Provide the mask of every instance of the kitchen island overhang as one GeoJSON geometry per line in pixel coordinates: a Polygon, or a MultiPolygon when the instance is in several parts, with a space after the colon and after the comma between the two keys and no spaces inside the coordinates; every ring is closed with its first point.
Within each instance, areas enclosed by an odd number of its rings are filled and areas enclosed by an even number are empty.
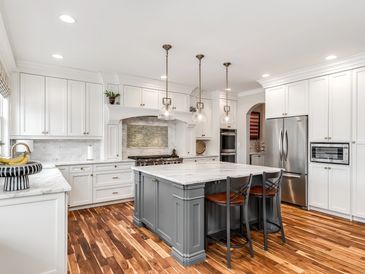
{"type": "MultiPolygon", "coordinates": [[[[261,177],[264,172],[275,172],[281,169],[276,168],[219,162],[212,163],[193,163],[157,166],[131,167],[134,171],[135,197],[135,206],[133,220],[137,226],[145,226],[155,233],[172,247],[172,256],[182,265],[187,266],[204,261],[206,257],[204,241],[205,241],[204,228],[204,201],[206,191],[222,191],[227,177],[243,177],[252,174],[256,183],[261,183],[261,177]]],[[[219,221],[214,225],[208,227],[216,228],[220,226],[222,222],[219,221]]],[[[225,220],[225,215],[221,215],[221,219],[225,220]]],[[[220,212],[215,212],[215,214],[220,214],[220,212]]]]}

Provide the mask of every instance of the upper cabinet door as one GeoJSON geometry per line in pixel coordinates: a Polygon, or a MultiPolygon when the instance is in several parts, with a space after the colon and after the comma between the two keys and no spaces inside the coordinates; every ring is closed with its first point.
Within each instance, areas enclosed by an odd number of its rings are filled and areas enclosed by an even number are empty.
{"type": "Polygon", "coordinates": [[[138,87],[128,86],[124,86],[123,97],[123,105],[126,107],[141,107],[143,106],[142,99],[142,89],[138,87]]]}
{"type": "Polygon", "coordinates": [[[301,82],[296,82],[288,85],[287,90],[287,116],[293,116],[308,115],[308,99],[309,95],[308,86],[308,81],[299,81],[301,82]]]}
{"type": "Polygon", "coordinates": [[[152,109],[158,109],[159,107],[159,92],[155,90],[149,89],[143,89],[142,92],[142,107],[152,109]]]}
{"type": "Polygon", "coordinates": [[[281,86],[267,89],[265,93],[266,99],[265,97],[266,105],[266,118],[276,118],[285,116],[286,112],[286,102],[287,86],[285,85],[286,86],[281,86]]]}
{"type": "Polygon", "coordinates": [[[67,80],[57,78],[53,78],[47,77],[46,80],[46,132],[47,136],[67,136],[67,80]]]}
{"type": "Polygon", "coordinates": [[[45,77],[41,76],[26,74],[21,74],[20,77],[20,119],[20,127],[21,125],[20,134],[23,135],[45,135],[45,119],[44,115],[45,111],[45,77]]]}
{"type": "Polygon", "coordinates": [[[309,137],[310,141],[328,141],[328,116],[329,112],[328,105],[328,93],[329,95],[328,86],[328,76],[323,77],[315,78],[309,81],[309,137]]]}
{"type": "Polygon", "coordinates": [[[329,137],[331,142],[335,141],[340,142],[351,142],[351,118],[352,112],[351,107],[352,103],[351,82],[351,71],[334,74],[329,76],[329,137]]]}
{"type": "Polygon", "coordinates": [[[183,112],[187,112],[189,111],[188,106],[189,105],[188,98],[189,96],[185,94],[180,93],[170,92],[169,95],[172,99],[172,107],[174,111],[183,112]]]}
{"type": "Polygon", "coordinates": [[[86,86],[86,135],[92,137],[101,137],[103,134],[103,92],[102,85],[98,84],[91,83],[87,83],[86,86]]]}
{"type": "Polygon", "coordinates": [[[353,71],[353,88],[354,86],[353,95],[353,140],[358,143],[365,144],[365,105],[365,68],[361,68],[353,71]]]}
{"type": "Polygon", "coordinates": [[[85,109],[85,83],[77,81],[68,81],[68,136],[86,136],[85,122],[86,124],[85,109]]]}

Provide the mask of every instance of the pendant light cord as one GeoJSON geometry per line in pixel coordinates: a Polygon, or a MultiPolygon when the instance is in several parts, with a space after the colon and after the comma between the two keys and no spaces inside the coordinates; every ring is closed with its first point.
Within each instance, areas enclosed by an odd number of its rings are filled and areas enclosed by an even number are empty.
{"type": "Polygon", "coordinates": [[[166,73],[166,98],[168,98],[168,49],[166,49],[166,69],[165,67],[166,73]]]}
{"type": "Polygon", "coordinates": [[[226,66],[226,106],[228,106],[228,66],[226,66]]]}

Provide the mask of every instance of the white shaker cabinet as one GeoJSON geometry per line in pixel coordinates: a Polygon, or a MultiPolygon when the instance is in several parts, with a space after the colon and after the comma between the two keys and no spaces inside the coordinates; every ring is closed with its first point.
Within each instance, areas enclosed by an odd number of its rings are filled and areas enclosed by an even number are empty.
{"type": "Polygon", "coordinates": [[[329,76],[329,137],[331,142],[349,142],[351,139],[351,116],[352,112],[351,107],[352,94],[351,85],[351,71],[347,71],[345,72],[338,73],[329,76]]]}
{"type": "Polygon", "coordinates": [[[308,172],[308,198],[309,206],[324,209],[328,209],[328,189],[329,191],[328,182],[328,173],[327,166],[320,164],[310,164],[308,172]]]}
{"type": "Polygon", "coordinates": [[[1,246],[0,253],[1,273],[25,273],[29,274],[46,273],[62,274],[67,273],[67,193],[56,193],[46,194],[40,195],[0,200],[1,232],[0,238],[1,246]]]}
{"type": "Polygon", "coordinates": [[[159,107],[159,92],[156,90],[150,89],[131,86],[124,86],[123,99],[123,105],[126,107],[142,108],[153,109],[158,109],[159,107]]]}
{"type": "Polygon", "coordinates": [[[98,84],[75,81],[68,81],[68,136],[102,137],[103,127],[103,94],[102,85],[98,84]]]}
{"type": "Polygon", "coordinates": [[[45,132],[45,77],[36,75],[26,74],[21,73],[20,76],[20,134],[26,136],[39,135],[43,135],[45,132]]]}
{"type": "MultiPolygon", "coordinates": [[[[181,112],[188,112],[189,110],[189,104],[188,100],[189,96],[185,94],[180,93],[170,92],[169,95],[172,99],[172,108],[174,111],[181,112]]],[[[161,100],[162,102],[162,99],[161,100]]]]}
{"type": "Polygon", "coordinates": [[[347,71],[327,76],[311,79],[309,86],[310,93],[309,100],[310,111],[309,112],[309,135],[310,141],[350,142],[351,138],[351,109],[352,101],[351,82],[351,71],[347,71]]]}
{"type": "Polygon", "coordinates": [[[350,214],[350,208],[351,204],[350,197],[350,192],[351,170],[349,166],[341,165],[312,164],[309,165],[309,206],[334,212],[342,214],[350,214]]]}
{"type": "Polygon", "coordinates": [[[328,128],[329,110],[328,99],[329,95],[328,80],[328,76],[315,78],[310,80],[309,85],[309,137],[310,141],[326,141],[328,138],[328,128]]]}
{"type": "Polygon", "coordinates": [[[350,207],[351,203],[350,201],[351,177],[350,170],[349,166],[343,165],[338,165],[336,166],[334,165],[329,167],[329,209],[333,211],[346,214],[350,214],[350,207]]]}
{"type": "Polygon", "coordinates": [[[286,112],[286,116],[295,116],[308,115],[308,104],[309,96],[308,85],[308,81],[301,81],[299,82],[295,82],[287,85],[287,96],[286,103],[287,101],[286,112]]]}
{"type": "Polygon", "coordinates": [[[67,80],[58,78],[54,78],[46,77],[46,116],[45,114],[46,119],[45,134],[48,136],[67,136],[67,80]]]}
{"type": "Polygon", "coordinates": [[[282,117],[293,116],[308,115],[308,81],[306,80],[304,81],[296,82],[289,84],[271,88],[267,89],[265,93],[266,111],[266,118],[278,118],[282,117]]]}
{"type": "Polygon", "coordinates": [[[87,137],[101,137],[103,130],[103,92],[102,85],[93,83],[86,83],[86,125],[85,129],[87,137]]]}
{"type": "Polygon", "coordinates": [[[265,94],[266,110],[266,118],[274,118],[283,117],[285,116],[286,108],[286,100],[287,86],[280,86],[278,87],[270,88],[266,90],[265,94]]]}
{"type": "Polygon", "coordinates": [[[92,166],[85,166],[77,167],[77,166],[71,168],[69,175],[69,183],[72,189],[69,196],[69,207],[85,205],[92,203],[93,192],[92,175],[92,166]],[[71,170],[75,170],[74,172],[71,170]]]}
{"type": "Polygon", "coordinates": [[[158,109],[159,103],[159,95],[158,91],[150,89],[146,89],[144,87],[142,90],[142,105],[144,108],[153,109],[158,109]]]}
{"type": "Polygon", "coordinates": [[[352,114],[353,122],[352,154],[353,178],[352,200],[353,212],[353,216],[362,218],[364,221],[365,217],[365,180],[364,182],[365,174],[365,106],[365,68],[361,68],[353,71],[353,116],[352,114]]]}
{"type": "Polygon", "coordinates": [[[86,136],[85,125],[86,120],[85,113],[86,115],[85,106],[85,83],[78,81],[68,81],[68,135],[73,136],[86,136]]]}
{"type": "Polygon", "coordinates": [[[142,107],[142,89],[138,87],[128,86],[124,86],[123,95],[123,105],[126,107],[142,107]]]}
{"type": "Polygon", "coordinates": [[[120,131],[119,124],[110,124],[106,125],[106,138],[105,143],[106,149],[105,153],[106,159],[110,160],[112,159],[116,159],[120,158],[120,147],[121,143],[120,136],[120,131]]]}

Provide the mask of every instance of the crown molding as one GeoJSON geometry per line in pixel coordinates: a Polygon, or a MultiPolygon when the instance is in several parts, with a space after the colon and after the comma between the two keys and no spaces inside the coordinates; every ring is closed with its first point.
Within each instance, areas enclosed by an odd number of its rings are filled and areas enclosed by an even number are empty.
{"type": "Polygon", "coordinates": [[[251,90],[245,91],[243,91],[237,94],[239,95],[236,96],[240,97],[242,97],[249,96],[259,94],[264,94],[264,90],[263,88],[260,88],[251,90]]]}
{"type": "Polygon", "coordinates": [[[0,61],[3,65],[8,75],[15,70],[16,66],[16,64],[12,49],[9,40],[7,33],[1,13],[0,14],[0,42],[1,40],[0,47],[0,61]]]}
{"type": "Polygon", "coordinates": [[[103,84],[103,79],[101,73],[97,72],[78,69],[56,65],[25,61],[18,61],[17,64],[16,71],[25,73],[34,74],[45,76],[63,78],[73,80],[89,82],[103,84]]]}
{"type": "Polygon", "coordinates": [[[282,74],[276,76],[269,79],[261,79],[256,81],[262,85],[264,89],[271,87],[277,86],[289,83],[312,78],[326,75],[348,70],[350,70],[365,66],[365,52],[360,54],[354,55],[336,62],[307,67],[282,74]]]}

